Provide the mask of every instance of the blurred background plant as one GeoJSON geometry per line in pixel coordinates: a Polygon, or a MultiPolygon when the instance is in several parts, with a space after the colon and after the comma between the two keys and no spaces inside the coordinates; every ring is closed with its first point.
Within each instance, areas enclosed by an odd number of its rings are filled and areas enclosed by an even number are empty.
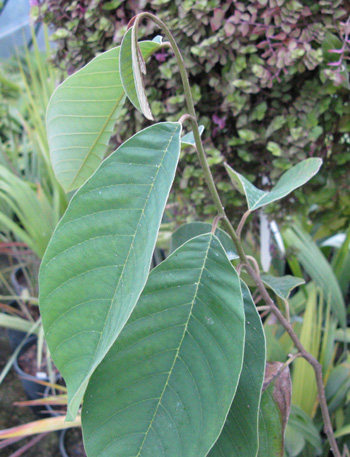
{"type": "MultiPolygon", "coordinates": [[[[323,0],[316,2],[309,0],[252,0],[248,2],[211,0],[173,0],[130,1],[92,0],[48,0],[44,2],[37,0],[32,9],[32,18],[47,23],[53,30],[52,38],[56,45],[53,63],[74,73],[97,53],[119,44],[130,18],[142,10],[153,12],[169,25],[184,55],[191,81],[192,89],[201,123],[207,127],[204,136],[211,166],[216,166],[219,186],[227,208],[233,218],[242,204],[240,196],[230,196],[230,187],[222,166],[224,161],[246,174],[259,186],[262,182],[268,186],[274,183],[281,173],[297,162],[309,156],[320,156],[326,161],[320,174],[310,185],[289,199],[299,210],[328,225],[331,230],[341,229],[350,215],[350,201],[346,169],[350,163],[349,137],[350,117],[348,94],[349,4],[344,0],[323,0]]],[[[152,79],[151,100],[161,100],[152,102],[152,110],[158,119],[167,118],[178,119],[183,112],[183,96],[174,58],[163,50],[149,66],[148,72],[152,79]]],[[[194,214],[209,215],[214,211],[207,194],[194,153],[188,152],[181,166],[180,191],[174,197],[174,212],[180,219],[194,214]]],[[[119,143],[146,122],[126,108],[123,113],[124,122],[118,128],[113,142],[119,143]]],[[[283,206],[275,205],[271,210],[279,219],[291,211],[286,201],[283,206]]],[[[142,37],[153,37],[155,32],[152,25],[147,23],[142,37]]]]}

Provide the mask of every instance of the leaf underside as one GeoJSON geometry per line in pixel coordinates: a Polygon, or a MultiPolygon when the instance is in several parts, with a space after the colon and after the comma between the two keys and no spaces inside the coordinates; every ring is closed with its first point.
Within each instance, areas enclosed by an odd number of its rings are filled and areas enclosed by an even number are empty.
{"type": "Polygon", "coordinates": [[[289,275],[279,277],[275,277],[267,274],[262,274],[261,278],[265,285],[267,285],[276,295],[285,300],[287,300],[292,290],[297,287],[306,283],[303,278],[300,278],[289,275]]]}
{"type": "Polygon", "coordinates": [[[135,32],[135,28],[131,27],[125,34],[121,45],[120,56],[120,71],[122,83],[126,94],[131,102],[135,107],[137,109],[144,114],[147,119],[153,120],[153,117],[149,105],[145,91],[141,66],[141,58],[136,40],[135,32]]]}
{"type": "Polygon", "coordinates": [[[128,319],[146,282],[159,227],[164,209],[173,180],[179,156],[181,127],[180,123],[159,123],[136,134],[104,161],[95,173],[74,195],[50,242],[41,266],[39,279],[40,291],[40,308],[47,341],[54,361],[68,385],[69,406],[67,418],[71,420],[76,414],[90,376],[106,354],[128,319]]]}
{"type": "Polygon", "coordinates": [[[229,165],[224,164],[232,183],[240,193],[245,194],[249,210],[252,211],[267,205],[286,196],[297,188],[301,186],[311,179],[318,171],[322,164],[322,159],[318,158],[309,158],[299,163],[283,174],[271,191],[264,191],[259,189],[243,176],[235,171],[229,165]]]}
{"type": "Polygon", "coordinates": [[[235,392],[242,366],[244,339],[244,313],[239,279],[217,238],[210,233],[194,238],[182,246],[151,272],[147,284],[133,313],[123,331],[91,379],[84,400],[82,415],[83,431],[87,456],[112,457],[140,456],[145,457],[163,456],[170,457],[205,457],[221,431],[235,392]]]}
{"type": "Polygon", "coordinates": [[[265,362],[265,338],[261,320],[247,286],[241,282],[244,303],[246,332],[243,367],[238,387],[223,430],[218,440],[208,455],[208,457],[256,457],[259,445],[258,438],[258,419],[262,385],[264,380],[265,362]]]}
{"type": "MultiPolygon", "coordinates": [[[[66,79],[54,92],[49,103],[47,113],[47,131],[52,165],[58,180],[62,186],[67,192],[76,189],[86,181],[96,169],[106,153],[107,149],[120,109],[124,102],[125,96],[119,72],[119,56],[120,46],[101,54],[76,73],[66,79]]],[[[149,41],[139,43],[145,59],[159,48],[159,44],[149,41]]]]}

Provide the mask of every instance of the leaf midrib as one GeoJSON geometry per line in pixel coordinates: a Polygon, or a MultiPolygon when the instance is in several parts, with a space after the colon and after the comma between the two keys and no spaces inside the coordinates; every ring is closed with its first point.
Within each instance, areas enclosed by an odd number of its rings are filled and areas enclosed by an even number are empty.
{"type": "Polygon", "coordinates": [[[175,366],[176,361],[179,357],[179,353],[184,339],[188,328],[189,322],[192,316],[193,307],[194,307],[202,277],[206,264],[208,258],[208,254],[211,244],[213,236],[214,235],[210,234],[208,245],[199,274],[196,287],[191,305],[189,312],[188,318],[185,324],[183,333],[173,361],[172,365],[170,369],[162,392],[160,396],[153,416],[150,422],[148,429],[146,430],[144,438],[140,446],[140,448],[136,457],[140,457],[144,445],[148,436],[150,430],[156,417],[158,410],[162,402],[163,397],[167,388],[175,366]]]}
{"type": "Polygon", "coordinates": [[[68,192],[74,189],[74,185],[81,171],[85,165],[87,161],[91,156],[93,152],[96,145],[102,136],[105,131],[108,124],[111,120],[124,96],[124,92],[122,89],[122,92],[120,96],[117,100],[109,116],[108,116],[106,121],[100,130],[100,131],[94,142],[88,151],[81,164],[79,168],[75,174],[70,184],[67,189],[67,193],[68,192]]]}
{"type": "MultiPolygon", "coordinates": [[[[165,149],[152,183],[142,211],[136,227],[136,230],[133,236],[128,253],[117,283],[115,287],[115,291],[110,303],[109,309],[106,315],[105,321],[102,329],[100,333],[100,338],[96,346],[95,352],[93,356],[93,360],[95,360],[81,385],[84,386],[86,381],[89,379],[100,361],[96,365],[96,355],[100,347],[105,328],[107,324],[109,316],[111,312],[116,295],[119,289],[119,285],[124,273],[130,254],[132,251],[140,222],[146,208],[160,169],[168,150],[171,143],[180,125],[178,125],[171,136],[167,145],[165,149]]],[[[80,387],[75,393],[71,400],[71,404],[80,393],[80,387]]],[[[133,310],[133,309],[129,312],[129,317],[133,310]]],[[[110,343],[109,347],[112,345],[110,343]]],[[[142,289],[140,293],[141,295],[142,289]]]]}

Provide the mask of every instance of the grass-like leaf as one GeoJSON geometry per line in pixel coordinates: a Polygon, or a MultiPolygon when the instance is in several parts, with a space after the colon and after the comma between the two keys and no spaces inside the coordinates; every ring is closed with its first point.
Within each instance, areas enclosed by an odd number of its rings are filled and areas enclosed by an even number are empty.
{"type": "Polygon", "coordinates": [[[131,317],[122,333],[91,379],[84,401],[82,415],[83,432],[87,454],[102,457],[147,456],[188,457],[205,457],[217,438],[223,426],[237,386],[242,366],[244,343],[244,314],[240,282],[218,239],[212,233],[196,237],[183,245],[151,272],[147,284],[131,317]]]}
{"type": "Polygon", "coordinates": [[[159,123],[136,134],[105,160],[94,174],[74,195],[66,212],[57,227],[42,262],[39,279],[40,291],[40,308],[47,340],[54,362],[64,377],[68,388],[69,401],[67,418],[71,420],[76,415],[83,395],[91,375],[108,351],[128,319],[145,285],[163,212],[173,180],[180,151],[181,124],[177,123],[159,123]]]}
{"type": "Polygon", "coordinates": [[[308,274],[323,291],[325,300],[330,301],[332,310],[340,323],[345,328],[346,322],[345,304],[339,284],[331,267],[321,251],[308,233],[305,232],[297,223],[283,232],[283,237],[288,247],[296,249],[296,255],[297,259],[308,274]]]}

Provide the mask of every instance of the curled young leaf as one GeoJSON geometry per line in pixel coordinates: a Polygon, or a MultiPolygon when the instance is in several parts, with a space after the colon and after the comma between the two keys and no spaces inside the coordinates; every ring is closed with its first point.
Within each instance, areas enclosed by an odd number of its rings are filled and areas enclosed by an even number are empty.
{"type": "Polygon", "coordinates": [[[120,59],[120,70],[121,80],[126,94],[133,105],[144,114],[147,119],[153,120],[153,118],[145,91],[143,78],[142,74],[146,74],[146,69],[145,62],[136,39],[136,30],[133,25],[126,33],[121,44],[120,59]]]}

